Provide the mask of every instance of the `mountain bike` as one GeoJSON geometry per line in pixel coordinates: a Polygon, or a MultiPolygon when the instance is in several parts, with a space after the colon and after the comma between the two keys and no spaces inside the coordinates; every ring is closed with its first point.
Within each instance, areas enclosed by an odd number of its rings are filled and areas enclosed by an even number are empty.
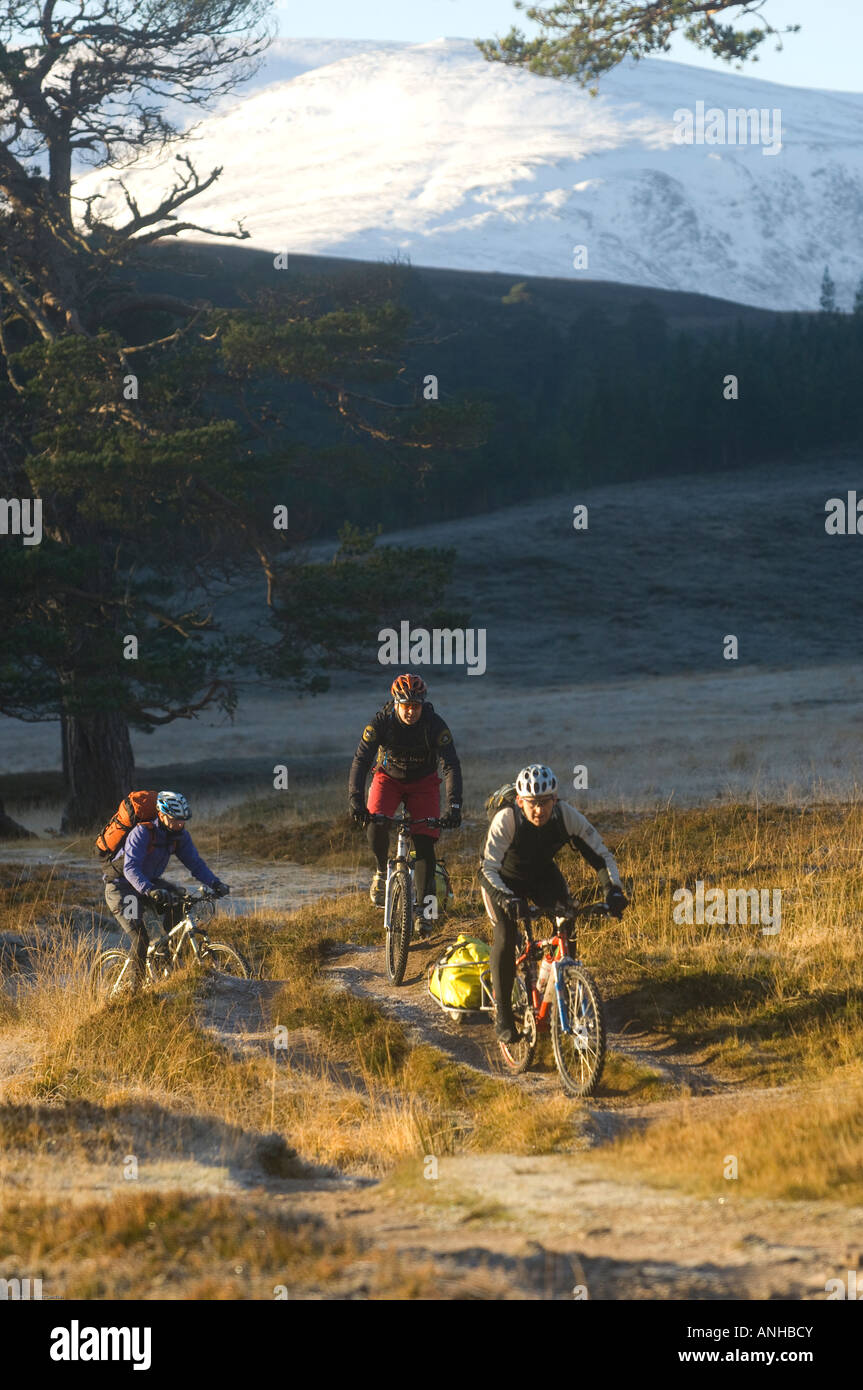
{"type": "Polygon", "coordinates": [[[513,1044],[499,1043],[505,1065],[514,1074],[524,1073],[532,1063],[539,1033],[550,1030],[553,1052],[563,1090],[570,1096],[588,1096],[594,1092],[600,1080],[605,1060],[606,1036],[602,999],[595,981],[575,955],[575,917],[609,916],[607,904],[598,902],[585,905],[570,905],[548,913],[528,905],[521,915],[523,935],[516,961],[516,975],[513,990],[513,1010],[519,1041],[513,1044]],[[532,940],[531,922],[544,915],[556,924],[552,936],[541,940],[532,940]]]}
{"type": "MultiPolygon", "coordinates": [[[[430,817],[412,820],[406,808],[402,808],[401,813],[393,818],[398,832],[395,856],[388,858],[384,908],[384,923],[386,932],[385,957],[388,978],[395,984],[402,984],[413,929],[414,907],[414,870],[410,855],[412,829],[423,824],[435,829],[441,825],[440,818],[430,817]]],[[[376,814],[371,816],[372,822],[383,823],[391,818],[376,814]]]]}
{"type": "MultiPolygon", "coordinates": [[[[150,984],[168,977],[174,970],[192,962],[214,972],[248,980],[253,972],[240,952],[225,943],[211,942],[202,922],[210,920],[215,913],[216,895],[209,889],[186,891],[176,900],[184,915],[168,932],[166,945],[160,951],[152,941],[147,951],[145,983],[150,984]]],[[[98,992],[106,998],[113,998],[135,991],[132,956],[120,947],[101,952],[94,965],[94,980],[98,992]]]]}

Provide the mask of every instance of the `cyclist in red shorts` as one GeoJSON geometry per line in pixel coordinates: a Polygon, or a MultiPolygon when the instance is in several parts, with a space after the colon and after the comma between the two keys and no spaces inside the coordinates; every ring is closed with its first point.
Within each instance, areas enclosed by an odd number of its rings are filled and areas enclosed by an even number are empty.
{"type": "MultiPolygon", "coordinates": [[[[457,828],[461,823],[462,778],[460,765],[449,728],[426,699],[427,687],[419,676],[407,673],[397,676],[391,687],[391,698],[365,727],[353,760],[349,782],[349,812],[356,824],[368,827],[368,838],[377,866],[369,892],[372,904],[383,906],[390,828],[388,822],[369,823],[372,815],[394,816],[401,802],[416,820],[440,815],[438,763],[443,764],[449,811],[442,822],[445,828],[457,828]],[[374,768],[367,804],[365,800],[365,779],[373,764],[374,768]]],[[[421,910],[428,889],[433,892],[435,881],[434,845],[440,830],[424,826],[413,835],[416,857],[416,887],[418,904],[421,910]]],[[[420,913],[421,930],[431,929],[420,913]]]]}

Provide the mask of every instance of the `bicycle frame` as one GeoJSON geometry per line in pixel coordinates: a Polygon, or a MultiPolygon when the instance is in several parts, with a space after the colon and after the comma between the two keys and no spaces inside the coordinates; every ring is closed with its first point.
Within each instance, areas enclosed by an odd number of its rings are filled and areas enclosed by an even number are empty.
{"type": "MultiPolygon", "coordinates": [[[[523,919],[524,937],[522,948],[516,959],[516,972],[522,971],[528,991],[538,1032],[549,1031],[552,1004],[556,1003],[561,1028],[565,1033],[574,1034],[575,1027],[569,1017],[569,1012],[562,983],[562,967],[571,965],[579,968],[581,964],[576,955],[570,953],[570,930],[574,928],[575,917],[562,917],[551,937],[538,940],[532,938],[530,927],[531,920],[540,914],[535,908],[529,917],[523,919]],[[554,951],[549,975],[544,985],[542,999],[538,993],[535,961],[554,951]]],[[[594,904],[590,913],[584,911],[583,915],[606,915],[605,904],[594,904]]]]}
{"type": "MultiPolygon", "coordinates": [[[[408,873],[412,900],[415,892],[415,876],[413,864],[410,859],[411,836],[412,826],[421,824],[436,825],[438,819],[430,817],[412,820],[404,807],[399,815],[393,819],[397,829],[396,854],[388,858],[385,888],[384,915],[385,928],[388,933],[391,929],[392,887],[395,873],[398,867],[404,865],[408,873]]],[[[391,818],[375,817],[382,822],[391,818]]]]}
{"type": "Polygon", "coordinates": [[[172,967],[176,963],[185,942],[189,940],[196,959],[200,960],[199,937],[204,945],[209,939],[205,929],[197,923],[193,914],[194,908],[206,903],[212,904],[212,915],[216,911],[212,899],[199,895],[184,895],[183,902],[186,914],[167,934],[172,967]]]}
{"type": "Polygon", "coordinates": [[[409,827],[410,823],[405,812],[396,822],[398,831],[395,857],[388,858],[385,890],[384,921],[387,932],[391,931],[392,888],[396,869],[402,864],[406,865],[413,898],[414,888],[414,871],[409,857],[411,838],[409,827]]]}

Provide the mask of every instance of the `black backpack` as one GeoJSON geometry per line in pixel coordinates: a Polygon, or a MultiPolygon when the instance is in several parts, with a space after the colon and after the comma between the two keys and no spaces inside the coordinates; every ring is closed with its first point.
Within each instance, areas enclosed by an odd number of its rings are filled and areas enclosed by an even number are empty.
{"type": "Polygon", "coordinates": [[[517,792],[515,783],[507,783],[490,794],[485,803],[485,809],[490,823],[496,815],[501,810],[508,806],[515,807],[517,792]]]}

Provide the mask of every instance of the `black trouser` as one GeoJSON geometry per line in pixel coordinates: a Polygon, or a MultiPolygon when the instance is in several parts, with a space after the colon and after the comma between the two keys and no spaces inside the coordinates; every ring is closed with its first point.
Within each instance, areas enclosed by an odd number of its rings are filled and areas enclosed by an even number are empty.
{"type": "MultiPolygon", "coordinates": [[[[143,920],[145,906],[160,920],[165,935],[180,920],[181,907],[177,904],[160,911],[142,895],[138,893],[123,876],[108,871],[104,874],[106,903],[121,928],[131,937],[131,955],[134,980],[140,982],[143,978],[146,966],[146,957],[150,939],[143,920]]],[[[180,893],[178,886],[161,877],[153,880],[153,887],[180,893]]]]}
{"type": "MultiPolygon", "coordinates": [[[[516,949],[520,925],[483,884],[482,895],[487,913],[493,924],[493,941],[490,952],[490,963],[495,996],[496,1014],[499,1021],[512,1025],[512,995],[515,978],[516,949]]],[[[552,863],[533,879],[503,879],[508,889],[518,897],[533,902],[545,912],[570,901],[570,891],[565,879],[556,864],[552,863]]]]}
{"type": "MultiPolygon", "coordinates": [[[[417,855],[414,869],[418,912],[421,916],[427,891],[434,893],[436,867],[434,838],[416,832],[411,838],[417,855]]],[[[390,822],[370,822],[367,828],[368,841],[375,857],[378,871],[386,875],[390,838],[390,822]]]]}

